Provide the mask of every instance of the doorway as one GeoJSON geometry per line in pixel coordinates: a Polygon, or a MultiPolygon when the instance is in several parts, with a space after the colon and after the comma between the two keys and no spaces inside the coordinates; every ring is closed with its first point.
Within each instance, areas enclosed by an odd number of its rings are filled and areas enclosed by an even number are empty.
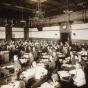
{"type": "Polygon", "coordinates": [[[71,44],[71,35],[70,37],[71,33],[60,33],[60,40],[64,45],[66,41],[67,42],[70,44],[71,44]]]}

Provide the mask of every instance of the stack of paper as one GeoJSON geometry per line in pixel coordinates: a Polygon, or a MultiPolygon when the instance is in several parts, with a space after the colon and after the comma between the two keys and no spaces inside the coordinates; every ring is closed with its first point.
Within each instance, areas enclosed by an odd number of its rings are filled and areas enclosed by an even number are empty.
{"type": "Polygon", "coordinates": [[[62,77],[69,77],[71,75],[67,72],[69,71],[58,71],[57,73],[62,77]]]}

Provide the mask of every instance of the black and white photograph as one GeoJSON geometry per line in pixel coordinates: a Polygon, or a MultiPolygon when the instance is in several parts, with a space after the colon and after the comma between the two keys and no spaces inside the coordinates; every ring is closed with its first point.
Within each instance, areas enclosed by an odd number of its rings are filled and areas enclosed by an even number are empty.
{"type": "Polygon", "coordinates": [[[88,0],[0,0],[0,88],[88,88],[88,0]]]}

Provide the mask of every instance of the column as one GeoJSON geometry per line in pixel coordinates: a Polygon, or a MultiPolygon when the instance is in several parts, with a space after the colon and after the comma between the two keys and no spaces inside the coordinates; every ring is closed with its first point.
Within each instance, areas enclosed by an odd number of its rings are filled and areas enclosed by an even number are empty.
{"type": "Polygon", "coordinates": [[[29,28],[30,27],[26,26],[24,28],[24,40],[28,40],[29,38],[29,28]]]}
{"type": "Polygon", "coordinates": [[[7,25],[5,28],[6,34],[6,38],[7,42],[10,42],[12,38],[12,26],[11,25],[7,25]]]}

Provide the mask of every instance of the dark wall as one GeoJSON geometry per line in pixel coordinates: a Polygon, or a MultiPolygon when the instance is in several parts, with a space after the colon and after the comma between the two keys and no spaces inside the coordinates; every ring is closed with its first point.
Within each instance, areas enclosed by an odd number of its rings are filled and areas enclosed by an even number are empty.
{"type": "Polygon", "coordinates": [[[24,28],[24,40],[28,40],[29,38],[29,27],[27,26],[25,27],[24,28]]]}
{"type": "Polygon", "coordinates": [[[11,25],[7,25],[5,28],[6,34],[6,38],[7,42],[10,42],[12,38],[12,29],[11,25]]]}

